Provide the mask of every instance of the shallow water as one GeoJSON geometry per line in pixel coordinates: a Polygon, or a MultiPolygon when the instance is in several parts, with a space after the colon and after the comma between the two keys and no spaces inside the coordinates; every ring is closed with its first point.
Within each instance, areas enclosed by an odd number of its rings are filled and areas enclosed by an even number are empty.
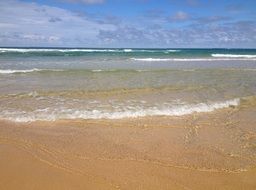
{"type": "Polygon", "coordinates": [[[162,115],[178,116],[198,112],[209,112],[228,107],[238,107],[242,105],[254,106],[256,91],[256,50],[200,49],[70,49],[17,49],[0,48],[0,118],[18,121],[51,120],[62,119],[87,119],[110,118],[110,119],[162,115]]]}

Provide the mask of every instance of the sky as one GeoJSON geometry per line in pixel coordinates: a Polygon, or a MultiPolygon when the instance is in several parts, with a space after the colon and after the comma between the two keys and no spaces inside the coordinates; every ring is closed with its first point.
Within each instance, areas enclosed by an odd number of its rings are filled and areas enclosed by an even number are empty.
{"type": "Polygon", "coordinates": [[[76,47],[123,48],[127,47],[136,48],[256,48],[256,0],[144,0],[0,0],[0,46],[25,47],[76,47]]]}

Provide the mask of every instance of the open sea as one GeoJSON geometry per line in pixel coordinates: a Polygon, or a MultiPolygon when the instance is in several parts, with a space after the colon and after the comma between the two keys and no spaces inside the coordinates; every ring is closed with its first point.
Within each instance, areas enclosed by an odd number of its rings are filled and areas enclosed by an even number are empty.
{"type": "Polygon", "coordinates": [[[40,120],[45,121],[52,121],[60,119],[115,119],[154,116],[179,116],[196,113],[211,112],[228,107],[249,108],[256,105],[256,49],[113,49],[35,48],[0,48],[0,118],[20,122],[28,122],[40,120]]]}

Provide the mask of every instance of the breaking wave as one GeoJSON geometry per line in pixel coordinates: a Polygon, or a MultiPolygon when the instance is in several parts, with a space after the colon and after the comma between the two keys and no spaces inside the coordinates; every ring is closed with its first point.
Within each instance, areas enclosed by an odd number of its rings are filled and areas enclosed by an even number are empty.
{"type": "Polygon", "coordinates": [[[150,116],[181,116],[196,113],[200,113],[211,112],[220,109],[227,108],[231,106],[238,106],[240,103],[240,98],[230,100],[217,102],[208,103],[188,104],[172,105],[161,107],[151,107],[135,106],[123,105],[115,106],[113,110],[90,109],[86,110],[70,108],[65,109],[56,107],[57,108],[51,108],[39,109],[28,113],[23,111],[17,112],[19,111],[14,112],[2,111],[1,115],[2,119],[8,119],[17,122],[31,122],[39,120],[40,121],[53,121],[61,119],[111,119],[134,118],[150,116]]]}
{"type": "Polygon", "coordinates": [[[251,60],[255,61],[256,59],[256,55],[254,59],[254,57],[250,58],[247,57],[247,59],[245,58],[240,57],[226,58],[225,57],[221,58],[222,57],[218,58],[130,58],[130,59],[135,61],[152,62],[164,62],[168,61],[183,62],[187,62],[196,61],[194,62],[203,61],[226,61],[241,60],[245,61],[246,60],[251,60]]]}
{"type": "Polygon", "coordinates": [[[256,55],[250,55],[236,54],[211,54],[212,57],[218,57],[233,58],[256,58],[256,55]]]}
{"type": "Polygon", "coordinates": [[[24,73],[38,72],[43,71],[57,71],[55,72],[59,71],[63,71],[64,70],[56,69],[42,69],[32,68],[34,69],[30,69],[16,70],[7,69],[5,70],[0,70],[0,74],[9,74],[24,73]]]}
{"type": "Polygon", "coordinates": [[[95,49],[89,49],[85,48],[85,49],[80,48],[74,49],[69,49],[59,48],[61,49],[53,48],[0,48],[0,53],[16,52],[19,53],[38,52],[61,52],[65,53],[80,52],[85,52],[89,53],[98,52],[115,52],[120,53],[139,52],[151,52],[149,53],[160,52],[168,53],[171,52],[178,52],[182,50],[168,49],[95,49]]]}

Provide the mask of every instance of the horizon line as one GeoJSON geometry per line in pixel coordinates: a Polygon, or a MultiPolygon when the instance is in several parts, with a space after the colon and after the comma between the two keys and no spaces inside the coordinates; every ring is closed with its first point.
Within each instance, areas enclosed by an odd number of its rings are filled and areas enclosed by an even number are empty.
{"type": "Polygon", "coordinates": [[[200,47],[84,47],[78,46],[80,47],[70,46],[0,46],[0,48],[26,48],[43,49],[79,49],[245,49],[256,50],[256,46],[255,48],[240,47],[242,48],[236,47],[200,47]]]}

